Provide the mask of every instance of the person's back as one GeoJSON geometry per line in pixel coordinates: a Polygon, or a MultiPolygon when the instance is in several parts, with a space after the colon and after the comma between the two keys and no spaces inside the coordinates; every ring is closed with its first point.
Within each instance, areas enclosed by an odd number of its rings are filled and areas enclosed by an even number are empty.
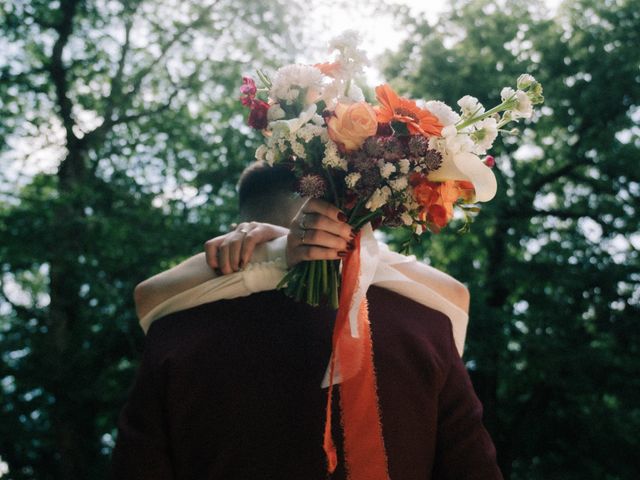
{"type": "MultiPolygon", "coordinates": [[[[294,302],[277,290],[232,300],[218,301],[169,315],[156,321],[149,330],[145,355],[131,397],[120,418],[120,431],[113,458],[113,477],[120,479],[321,479],[327,477],[322,441],[327,390],[320,387],[331,351],[331,340],[335,311],[294,302]]],[[[493,445],[481,422],[481,408],[454,345],[449,317],[385,289],[371,287],[368,293],[383,431],[391,480],[440,478],[489,479],[502,478],[496,465],[493,445]]],[[[340,448],[338,409],[334,403],[335,437],[340,448]]],[[[333,479],[344,478],[342,456],[333,479]]]]}

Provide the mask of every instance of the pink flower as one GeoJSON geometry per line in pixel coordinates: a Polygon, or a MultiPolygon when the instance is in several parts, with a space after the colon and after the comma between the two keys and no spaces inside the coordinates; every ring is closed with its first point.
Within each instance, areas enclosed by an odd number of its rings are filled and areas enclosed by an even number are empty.
{"type": "Polygon", "coordinates": [[[241,97],[241,101],[244,106],[251,106],[251,105],[255,98],[257,90],[254,80],[249,77],[243,77],[242,82],[242,86],[240,87],[241,97]]]}

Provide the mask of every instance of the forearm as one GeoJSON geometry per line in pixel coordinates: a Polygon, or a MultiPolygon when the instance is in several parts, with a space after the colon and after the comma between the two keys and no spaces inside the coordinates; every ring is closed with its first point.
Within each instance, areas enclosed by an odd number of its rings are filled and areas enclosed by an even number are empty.
{"type": "Polygon", "coordinates": [[[207,265],[205,253],[199,253],[189,258],[172,268],[155,275],[145,280],[136,286],[134,295],[137,317],[141,319],[156,306],[168,299],[191,288],[201,284],[216,277],[216,273],[207,265]]]}

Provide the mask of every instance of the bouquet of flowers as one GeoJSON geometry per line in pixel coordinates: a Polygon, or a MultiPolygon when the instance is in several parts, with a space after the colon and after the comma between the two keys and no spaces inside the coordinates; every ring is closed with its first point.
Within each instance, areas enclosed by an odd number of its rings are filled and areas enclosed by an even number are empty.
{"type": "MultiPolygon", "coordinates": [[[[418,236],[427,231],[437,233],[453,218],[454,207],[463,211],[465,220],[464,231],[479,208],[476,202],[490,201],[496,193],[496,180],[492,170],[494,158],[486,154],[507,123],[532,116],[532,106],[543,102],[542,87],[531,75],[523,74],[517,79],[516,88],[504,87],[501,92],[502,103],[488,110],[474,97],[467,95],[458,100],[459,113],[441,101],[416,101],[400,96],[387,84],[375,88],[377,106],[368,103],[354,79],[362,73],[368,59],[358,45],[358,34],[349,31],[334,39],[330,46],[337,53],[332,62],[311,65],[293,64],[280,67],[272,78],[259,70],[260,89],[252,78],[243,77],[241,102],[250,109],[248,124],[263,132],[266,141],[256,150],[256,158],[270,163],[287,162],[298,177],[298,190],[301,195],[326,199],[347,213],[349,224],[357,230],[370,221],[372,226],[405,227],[418,236]]],[[[339,260],[302,262],[293,268],[280,284],[289,295],[315,306],[324,300],[337,309],[340,284],[339,260]]]]}

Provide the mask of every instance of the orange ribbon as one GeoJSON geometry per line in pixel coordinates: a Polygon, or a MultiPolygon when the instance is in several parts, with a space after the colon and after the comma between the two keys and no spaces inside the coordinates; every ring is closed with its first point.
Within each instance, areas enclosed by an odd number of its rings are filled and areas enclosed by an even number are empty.
{"type": "Polygon", "coordinates": [[[333,349],[330,364],[330,375],[326,414],[323,448],[327,457],[329,473],[333,473],[337,466],[337,455],[331,432],[332,418],[331,409],[335,368],[337,362],[342,380],[340,386],[340,405],[344,435],[344,448],[347,477],[352,480],[388,480],[388,471],[387,460],[382,433],[374,367],[371,333],[366,298],[360,304],[358,314],[358,324],[359,338],[352,337],[349,325],[349,311],[358,285],[360,270],[360,233],[354,240],[354,248],[343,260],[340,298],[332,342],[333,349]]]}

